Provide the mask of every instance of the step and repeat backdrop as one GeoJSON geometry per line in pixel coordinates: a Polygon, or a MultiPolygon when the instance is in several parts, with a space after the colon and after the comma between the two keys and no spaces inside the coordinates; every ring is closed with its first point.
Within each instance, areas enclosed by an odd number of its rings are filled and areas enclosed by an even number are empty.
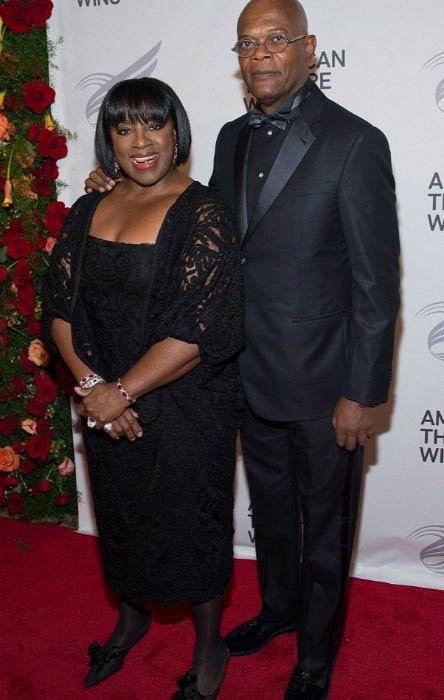
{"type": "MultiPolygon", "coordinates": [[[[318,36],[317,60],[312,67],[312,76],[328,96],[382,128],[390,141],[397,184],[402,243],[403,305],[399,323],[394,385],[389,404],[378,411],[378,437],[367,452],[367,470],[354,568],[356,577],[444,589],[444,36],[444,5],[442,0],[431,0],[419,4],[413,0],[330,0],[306,0],[310,31],[318,36]]],[[[189,172],[194,178],[206,183],[211,172],[214,143],[220,126],[248,109],[251,102],[244,92],[235,55],[230,50],[236,40],[236,21],[244,0],[164,0],[159,4],[141,0],[56,0],[49,34],[56,47],[52,80],[57,90],[56,117],[75,134],[60,177],[68,184],[59,197],[69,205],[83,192],[83,181],[94,165],[93,136],[98,109],[107,90],[120,79],[153,75],[173,85],[190,114],[194,140],[189,172]]],[[[236,555],[254,557],[254,536],[248,492],[242,462],[239,458],[236,492],[236,555]]],[[[79,430],[75,427],[78,486],[81,493],[79,530],[94,533],[94,521],[79,430]]]]}

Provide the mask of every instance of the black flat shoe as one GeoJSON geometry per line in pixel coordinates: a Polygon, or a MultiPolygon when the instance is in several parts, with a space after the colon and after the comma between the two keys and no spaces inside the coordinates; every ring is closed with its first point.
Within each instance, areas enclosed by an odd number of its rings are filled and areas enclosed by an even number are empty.
{"type": "Polygon", "coordinates": [[[171,696],[172,700],[216,700],[219,693],[225,677],[226,670],[230,656],[229,650],[227,649],[225,660],[224,671],[221,683],[213,693],[206,695],[201,694],[197,689],[196,685],[197,681],[197,676],[193,669],[192,669],[182,676],[177,679],[178,690],[171,696]]]}
{"type": "Polygon", "coordinates": [[[88,649],[88,653],[90,657],[90,670],[85,680],[84,687],[89,688],[101,682],[119,671],[123,665],[125,657],[132,646],[100,646],[97,642],[93,642],[88,649]]]}
{"type": "Polygon", "coordinates": [[[325,673],[318,674],[306,672],[296,667],[291,677],[284,695],[284,700],[327,700],[329,692],[331,671],[329,668],[325,673]]]}
{"type": "Polygon", "coordinates": [[[297,630],[297,625],[295,622],[289,623],[281,623],[267,622],[262,620],[260,614],[258,616],[244,623],[230,632],[225,638],[225,642],[229,649],[232,656],[242,656],[252,654],[260,650],[264,647],[275,637],[284,634],[293,632],[297,630]]]}

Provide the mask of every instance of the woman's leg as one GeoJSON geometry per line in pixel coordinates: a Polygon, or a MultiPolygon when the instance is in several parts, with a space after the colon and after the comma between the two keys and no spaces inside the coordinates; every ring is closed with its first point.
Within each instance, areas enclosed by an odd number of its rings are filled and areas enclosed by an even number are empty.
{"type": "Polygon", "coordinates": [[[221,685],[225,672],[227,657],[227,647],[220,633],[220,622],[223,599],[221,594],[211,600],[203,603],[192,603],[192,612],[196,635],[196,640],[193,657],[193,668],[197,678],[197,690],[203,695],[210,695],[221,685]]]}
{"type": "Polygon", "coordinates": [[[125,597],[121,596],[119,599],[119,614],[116,625],[110,637],[105,644],[105,646],[132,646],[143,636],[148,629],[151,623],[151,618],[149,612],[145,610],[143,601],[134,597],[125,597]]]}

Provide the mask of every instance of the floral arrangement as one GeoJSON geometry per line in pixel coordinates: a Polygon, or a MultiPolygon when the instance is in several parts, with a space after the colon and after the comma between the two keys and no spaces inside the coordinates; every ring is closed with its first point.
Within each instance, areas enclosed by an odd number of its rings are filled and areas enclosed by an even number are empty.
{"type": "Polygon", "coordinates": [[[48,45],[45,27],[53,6],[51,0],[0,0],[0,360],[1,372],[0,395],[0,513],[42,521],[75,525],[77,514],[77,498],[74,470],[70,410],[67,394],[72,391],[72,377],[60,359],[52,358],[50,351],[39,338],[41,327],[40,285],[53,248],[69,210],[57,198],[58,159],[67,156],[66,136],[51,118],[50,107],[56,95],[48,83],[48,45]]]}

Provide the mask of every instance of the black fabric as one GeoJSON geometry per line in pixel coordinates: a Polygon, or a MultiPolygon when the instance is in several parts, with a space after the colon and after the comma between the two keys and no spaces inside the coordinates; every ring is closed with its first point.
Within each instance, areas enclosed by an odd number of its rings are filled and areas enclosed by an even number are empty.
{"type": "Polygon", "coordinates": [[[138,594],[159,604],[172,604],[182,600],[205,601],[225,591],[232,569],[232,486],[235,458],[235,439],[243,403],[235,359],[243,345],[243,299],[235,224],[225,208],[198,183],[193,183],[168,211],[155,246],[107,243],[87,237],[92,215],[103,195],[86,195],[74,205],[54,251],[44,286],[44,336],[49,337],[52,319],[60,317],[71,323],[75,351],[90,369],[113,381],[156,342],[170,336],[199,346],[202,363],[178,381],[138,398],[137,409],[145,436],[131,443],[124,439],[114,442],[104,432],[83,428],[106,580],[115,592],[129,596],[138,594]]]}
{"type": "MultiPolygon", "coordinates": [[[[246,352],[242,354],[240,367],[242,380],[249,403],[258,414],[270,419],[286,421],[314,419],[331,415],[340,395],[370,405],[386,402],[390,383],[395,327],[399,301],[399,247],[395,191],[388,144],[385,137],[378,129],[329,100],[314,85],[311,94],[300,106],[300,115],[293,123],[263,185],[242,243],[242,256],[246,295],[246,352]]],[[[243,195],[236,190],[243,182],[239,172],[246,164],[236,153],[245,146],[245,127],[250,134],[247,114],[223,127],[217,141],[211,186],[234,211],[239,211],[243,195]]]]}
{"type": "Polygon", "coordinates": [[[291,423],[274,423],[256,416],[249,410],[241,432],[243,452],[246,464],[253,509],[253,521],[257,551],[259,579],[263,604],[263,616],[270,620],[289,622],[298,617],[298,664],[304,671],[317,672],[325,670],[335,658],[342,631],[349,568],[358,513],[363,453],[362,447],[351,453],[337,447],[331,418],[291,423]]]}
{"type": "Polygon", "coordinates": [[[258,200],[262,187],[283,144],[287,135],[286,130],[294,121],[299,114],[300,105],[311,94],[313,83],[309,79],[306,84],[281,105],[278,111],[270,115],[264,115],[258,107],[250,113],[248,123],[252,127],[252,118],[256,115],[264,118],[259,120],[256,117],[249,147],[246,165],[246,192],[248,217],[251,221],[252,214],[258,200]],[[285,119],[285,127],[277,122],[285,119]]]}

